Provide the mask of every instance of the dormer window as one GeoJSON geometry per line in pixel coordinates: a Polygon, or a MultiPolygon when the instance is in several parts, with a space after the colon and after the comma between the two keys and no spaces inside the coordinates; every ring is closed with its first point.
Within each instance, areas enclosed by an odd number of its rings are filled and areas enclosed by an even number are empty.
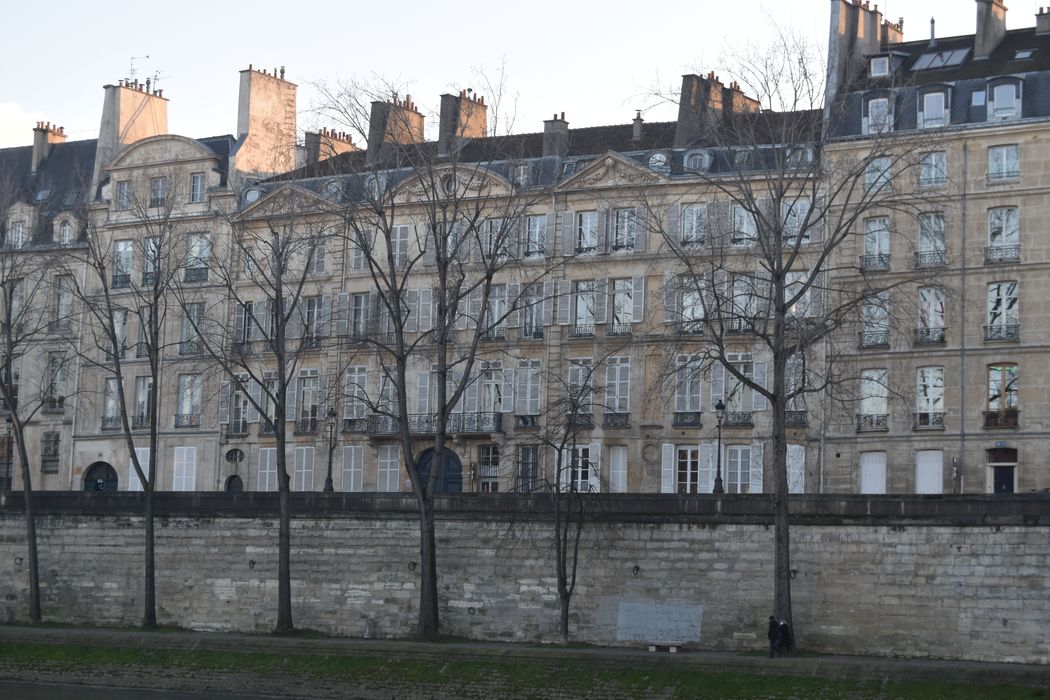
{"type": "Polygon", "coordinates": [[[243,200],[245,204],[251,204],[259,200],[261,194],[261,190],[254,188],[252,188],[245,191],[243,195],[243,200]]]}
{"type": "Polygon", "coordinates": [[[339,182],[334,180],[326,183],[324,189],[324,194],[325,198],[331,201],[339,201],[342,197],[342,184],[339,182]]]}
{"type": "Polygon", "coordinates": [[[734,153],[734,164],[737,169],[746,169],[750,163],[751,152],[747,150],[740,150],[734,153]]]}
{"type": "Polygon", "coordinates": [[[926,91],[919,96],[918,113],[918,127],[923,128],[936,128],[946,126],[949,122],[949,102],[947,90],[941,89],[926,91]]]}
{"type": "Polygon", "coordinates": [[[35,194],[34,199],[37,202],[41,202],[47,200],[50,196],[51,190],[47,188],[38,190],[35,194]]]}
{"type": "Polygon", "coordinates": [[[989,89],[988,119],[989,121],[1019,118],[1021,114],[1022,81],[1018,80],[1009,80],[992,85],[989,89]]]}
{"type": "Polygon", "coordinates": [[[695,152],[687,155],[685,161],[685,166],[687,171],[696,172],[705,171],[709,169],[710,163],[710,156],[705,152],[695,152]]]}
{"type": "Polygon", "coordinates": [[[521,164],[514,167],[514,180],[515,184],[522,187],[528,185],[530,180],[530,166],[527,164],[521,164]]]}
{"type": "Polygon", "coordinates": [[[12,223],[9,238],[9,243],[10,247],[18,249],[24,247],[28,238],[27,227],[25,221],[16,221],[12,223]]]}
{"type": "Polygon", "coordinates": [[[649,157],[648,164],[651,169],[665,173],[669,171],[668,161],[667,156],[663,153],[654,153],[649,157]]]}
{"type": "Polygon", "coordinates": [[[1027,60],[1032,58],[1035,53],[1035,49],[1023,49],[1015,51],[1012,60],[1027,60]]]}
{"type": "Polygon", "coordinates": [[[374,201],[381,199],[385,186],[384,179],[380,176],[374,175],[367,178],[365,185],[366,191],[369,198],[374,201]]]}
{"type": "Polygon", "coordinates": [[[74,238],[74,234],[72,222],[67,219],[61,221],[58,227],[57,238],[57,242],[64,245],[73,243],[74,238]]]}
{"type": "Polygon", "coordinates": [[[885,56],[872,58],[870,62],[870,77],[881,77],[889,74],[889,58],[885,56]]]}
{"type": "Polygon", "coordinates": [[[865,112],[863,118],[863,130],[865,134],[878,134],[892,131],[893,125],[893,114],[891,102],[888,97],[876,97],[868,99],[865,105],[865,112]]]}

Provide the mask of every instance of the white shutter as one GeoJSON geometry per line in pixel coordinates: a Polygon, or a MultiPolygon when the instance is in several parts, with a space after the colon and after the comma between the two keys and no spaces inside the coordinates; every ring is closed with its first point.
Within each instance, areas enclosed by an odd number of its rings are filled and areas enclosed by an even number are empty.
{"type": "Polygon", "coordinates": [[[433,291],[430,287],[419,290],[418,309],[419,314],[418,321],[418,331],[425,332],[432,330],[433,326],[433,291]]]}
{"type": "Polygon", "coordinates": [[[589,491],[597,493],[601,491],[601,443],[590,443],[589,487],[589,491]]]}
{"type": "Polygon", "coordinates": [[[403,300],[403,303],[406,307],[407,316],[404,320],[404,330],[408,332],[414,332],[418,329],[419,309],[419,303],[420,295],[419,290],[406,290],[403,300]]]}
{"type": "Polygon", "coordinates": [[[260,448],[258,452],[258,491],[276,491],[278,487],[276,473],[276,448],[260,448]]]}
{"type": "Polygon", "coordinates": [[[609,252],[609,244],[610,214],[609,209],[599,209],[597,217],[597,252],[605,254],[609,252]]]}
{"type": "Polygon", "coordinates": [[[663,280],[664,286],[664,322],[674,322],[676,319],[676,287],[674,273],[669,271],[665,271],[663,280]]]}
{"type": "Polygon", "coordinates": [[[668,206],[667,213],[666,236],[673,246],[678,246],[681,240],[680,225],[680,205],[676,203],[668,206]]]}
{"type": "Polygon", "coordinates": [[[719,361],[711,366],[711,399],[710,404],[712,408],[719,400],[724,400],[725,386],[725,368],[719,361]]]}
{"type": "Polygon", "coordinates": [[[688,396],[690,385],[688,378],[690,368],[687,355],[678,355],[676,359],[676,365],[674,383],[674,412],[684,412],[688,410],[688,396]]]}
{"type": "Polygon", "coordinates": [[[608,300],[607,296],[608,282],[607,278],[601,278],[595,281],[594,288],[594,321],[597,325],[606,323],[607,318],[608,300]]]}
{"type": "Polygon", "coordinates": [[[571,282],[568,280],[557,280],[557,285],[558,325],[568,325],[571,321],[571,303],[572,299],[571,290],[571,282]]]}
{"type": "Polygon", "coordinates": [[[791,494],[805,494],[805,457],[806,449],[804,445],[789,444],[787,447],[787,466],[788,492],[791,494]]]}
{"type": "Polygon", "coordinates": [[[632,291],[632,303],[633,307],[632,312],[632,321],[635,323],[641,323],[644,318],[645,292],[645,276],[637,276],[633,278],[632,291]]]}
{"type": "Polygon", "coordinates": [[[417,375],[417,392],[416,413],[421,414],[429,414],[430,380],[430,372],[419,372],[417,375]]]}
{"type": "Polygon", "coordinates": [[[560,492],[568,492],[570,489],[571,467],[571,457],[572,451],[570,446],[563,449],[557,450],[559,458],[556,462],[556,469],[558,469],[557,480],[560,492]]]}
{"type": "Polygon", "coordinates": [[[262,406],[262,386],[257,380],[253,379],[248,382],[248,390],[250,399],[247,411],[246,420],[250,422],[259,422],[259,407],[262,406]]]}
{"type": "Polygon", "coordinates": [[[464,412],[469,413],[474,413],[478,412],[479,382],[476,372],[471,374],[470,381],[465,390],[464,407],[464,412]]]}
{"type": "Polygon", "coordinates": [[[347,293],[340,293],[337,298],[335,313],[336,325],[335,331],[338,336],[347,336],[349,329],[349,299],[350,295],[347,293]]]}
{"type": "Polygon", "coordinates": [[[661,493],[675,493],[675,446],[670,443],[663,443],[661,449],[661,493]]]}
{"type": "Polygon", "coordinates": [[[293,490],[303,492],[313,489],[314,447],[295,447],[295,466],[293,490]]]}
{"type": "Polygon", "coordinates": [[[519,324],[521,297],[521,286],[517,283],[512,283],[507,286],[508,292],[508,300],[507,298],[508,310],[505,325],[509,328],[517,328],[519,324]]]}
{"type": "Polygon", "coordinates": [[[611,446],[609,454],[609,492],[622,493],[627,491],[627,447],[622,446],[611,446]]]}
{"type": "Polygon", "coordinates": [[[916,494],[943,494],[943,452],[939,450],[920,450],[915,453],[916,464],[915,489],[916,494]]]}
{"type": "Polygon", "coordinates": [[[502,381],[501,402],[500,411],[504,413],[513,412],[514,408],[513,394],[514,392],[514,369],[502,369],[502,381]]]}
{"type": "Polygon", "coordinates": [[[327,337],[331,334],[332,328],[332,299],[331,295],[323,295],[322,299],[320,323],[318,325],[318,335],[321,337],[327,337]]]}
{"type": "Polygon", "coordinates": [[[763,471],[764,467],[763,450],[763,443],[759,442],[753,442],[751,447],[750,466],[749,493],[763,493],[763,471]]]}
{"type": "MultiPolygon", "coordinates": [[[[151,465],[150,460],[150,448],[135,448],[135,452],[138,458],[139,464],[143,472],[143,476],[148,480],[150,476],[151,465]]],[[[128,487],[127,491],[143,491],[144,487],[135,470],[133,461],[129,459],[129,474],[127,482],[128,487]]]]}
{"type": "Polygon", "coordinates": [[[229,380],[221,383],[219,395],[218,410],[218,422],[221,424],[228,424],[230,421],[230,410],[231,388],[229,380]]]}
{"type": "MultiPolygon", "coordinates": [[[[759,386],[765,388],[767,385],[767,363],[763,362],[755,362],[753,365],[753,380],[759,386]]],[[[758,391],[753,391],[752,396],[752,411],[765,411],[768,407],[768,403],[765,397],[758,391]]]]}
{"type": "MultiPolygon", "coordinates": [[[[286,393],[285,412],[285,420],[296,420],[297,396],[299,381],[297,376],[293,376],[288,382],[286,393]]],[[[278,381],[282,381],[280,378],[278,381]]]]}
{"type": "Polygon", "coordinates": [[[196,476],[196,447],[175,447],[173,463],[173,482],[172,491],[194,491],[196,476]]]}
{"type": "Polygon", "coordinates": [[[358,492],[362,490],[363,478],[363,457],[364,447],[360,445],[349,445],[343,447],[343,451],[342,490],[349,492],[358,492]]]}
{"type": "Polygon", "coordinates": [[[556,255],[555,240],[556,221],[557,216],[554,212],[550,212],[546,216],[544,251],[545,256],[550,257],[556,255]]]}
{"type": "Polygon", "coordinates": [[[544,326],[550,326],[553,322],[553,316],[554,296],[555,284],[551,281],[543,281],[542,318],[542,322],[544,326]]]}
{"type": "Polygon", "coordinates": [[[860,493],[865,494],[886,494],[886,452],[862,452],[860,456],[860,493]]]}
{"type": "Polygon", "coordinates": [[[528,385],[529,377],[531,373],[527,361],[520,361],[519,368],[516,376],[515,409],[516,415],[526,415],[528,406],[528,385]]]}
{"type": "Polygon", "coordinates": [[[575,219],[574,212],[570,211],[566,211],[561,213],[561,228],[562,254],[567,257],[573,256],[575,248],[575,238],[574,223],[575,219]]]}
{"type": "Polygon", "coordinates": [[[698,493],[712,493],[714,489],[714,481],[716,473],[717,445],[710,443],[701,443],[698,447],[698,462],[699,466],[698,481],[698,493]]]}

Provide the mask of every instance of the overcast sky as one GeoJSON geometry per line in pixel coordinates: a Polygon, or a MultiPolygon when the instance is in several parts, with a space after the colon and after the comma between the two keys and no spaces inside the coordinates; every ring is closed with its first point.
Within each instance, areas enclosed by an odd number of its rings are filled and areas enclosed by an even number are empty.
{"type": "MultiPolygon", "coordinates": [[[[179,3],[50,1],[9,3],[0,32],[0,146],[29,145],[37,119],[63,125],[71,139],[96,138],[102,105],[102,85],[130,76],[133,56],[135,76],[140,80],[157,75],[169,103],[169,127],[172,132],[198,138],[235,131],[238,71],[247,67],[287,67],[287,78],[299,85],[299,128],[319,125],[307,111],[315,101],[311,82],[378,74],[405,85],[424,114],[436,111],[440,93],[471,87],[481,92],[478,70],[494,75],[505,64],[510,98],[517,101],[515,132],[542,131],[542,120],[562,110],[573,127],[627,122],[642,107],[648,121],[674,119],[673,107],[654,105],[649,95],[656,85],[677,86],[683,72],[717,70],[724,50],[757,43],[773,23],[791,26],[822,46],[826,45],[830,0],[603,0],[535,0],[525,3],[439,3],[431,1],[313,3],[260,0],[249,3],[185,0],[179,3]],[[473,6],[481,9],[469,15],[454,10],[473,6]]],[[[890,19],[904,15],[906,40],[928,37],[930,16],[936,17],[938,37],[974,32],[975,0],[884,0],[879,4],[890,19]]],[[[1039,0],[1009,0],[1008,28],[1032,26],[1039,0]]]]}

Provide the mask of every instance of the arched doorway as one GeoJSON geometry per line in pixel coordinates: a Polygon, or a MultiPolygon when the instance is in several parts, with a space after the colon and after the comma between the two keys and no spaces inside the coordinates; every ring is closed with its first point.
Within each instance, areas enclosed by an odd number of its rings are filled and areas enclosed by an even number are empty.
{"type": "Polygon", "coordinates": [[[84,490],[93,492],[98,491],[118,491],[118,477],[116,471],[109,463],[103,462],[96,462],[89,466],[84,476],[84,490]]]}
{"type": "MultiPolygon", "coordinates": [[[[462,463],[457,454],[447,446],[444,450],[442,470],[438,477],[435,493],[461,493],[463,484],[462,463]]],[[[417,463],[420,476],[424,483],[428,480],[435,453],[433,448],[429,448],[420,454],[417,463]]]]}
{"type": "Polygon", "coordinates": [[[243,482],[239,475],[234,474],[227,479],[225,486],[225,490],[227,493],[236,494],[242,493],[244,489],[243,482]]]}

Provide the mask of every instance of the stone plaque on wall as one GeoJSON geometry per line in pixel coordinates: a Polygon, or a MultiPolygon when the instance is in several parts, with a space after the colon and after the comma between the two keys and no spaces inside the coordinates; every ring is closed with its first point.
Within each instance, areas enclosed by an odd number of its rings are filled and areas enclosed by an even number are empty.
{"type": "Polygon", "coordinates": [[[617,641],[655,641],[699,642],[703,610],[703,606],[675,603],[664,603],[653,601],[619,602],[617,622],[617,641]]]}

